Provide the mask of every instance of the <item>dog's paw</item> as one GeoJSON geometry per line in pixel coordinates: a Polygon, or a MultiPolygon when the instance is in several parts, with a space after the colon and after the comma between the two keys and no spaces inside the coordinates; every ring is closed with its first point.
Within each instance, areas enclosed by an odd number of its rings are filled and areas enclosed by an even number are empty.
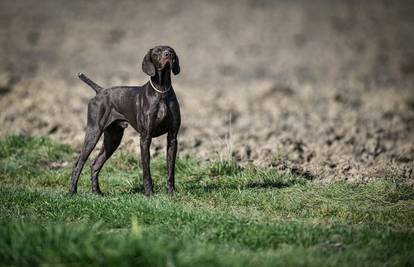
{"type": "Polygon", "coordinates": [[[103,194],[100,189],[92,189],[92,192],[93,194],[102,196],[103,194]]]}
{"type": "Polygon", "coordinates": [[[167,193],[171,196],[174,196],[175,194],[175,188],[168,187],[167,189],[167,193]]]}
{"type": "Polygon", "coordinates": [[[77,190],[70,189],[68,193],[70,194],[68,195],[76,195],[77,194],[77,190]]]}

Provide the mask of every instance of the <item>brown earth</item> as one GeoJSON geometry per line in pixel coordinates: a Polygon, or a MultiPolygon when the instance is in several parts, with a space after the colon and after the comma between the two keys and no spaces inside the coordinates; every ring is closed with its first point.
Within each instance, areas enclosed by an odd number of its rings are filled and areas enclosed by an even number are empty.
{"type": "MultiPolygon", "coordinates": [[[[339,179],[359,181],[387,176],[406,179],[413,183],[414,141],[414,22],[414,5],[411,1],[143,1],[0,1],[0,136],[12,134],[44,135],[80,147],[83,137],[87,102],[95,93],[77,78],[76,73],[82,71],[104,86],[142,84],[148,80],[140,68],[142,58],[149,48],[158,44],[172,45],[180,56],[182,74],[172,79],[181,104],[183,121],[179,141],[180,155],[189,155],[208,160],[233,157],[242,164],[270,165],[326,180],[339,179]]],[[[121,148],[138,152],[138,137],[129,127],[121,148]]],[[[153,142],[152,153],[164,153],[165,137],[153,142]]]]}

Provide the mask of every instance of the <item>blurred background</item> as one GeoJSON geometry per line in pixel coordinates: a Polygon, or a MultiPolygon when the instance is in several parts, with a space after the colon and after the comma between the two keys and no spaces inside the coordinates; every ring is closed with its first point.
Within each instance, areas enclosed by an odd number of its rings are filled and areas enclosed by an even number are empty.
{"type": "MultiPolygon", "coordinates": [[[[413,181],[414,140],[414,1],[271,1],[267,0],[213,1],[80,1],[47,0],[41,1],[1,0],[0,5],[0,137],[11,134],[44,135],[79,148],[83,141],[87,101],[94,96],[94,92],[76,77],[76,72],[84,72],[102,86],[141,85],[149,79],[141,70],[142,58],[151,47],[161,44],[171,45],[180,57],[181,73],[173,78],[173,84],[181,105],[183,119],[179,140],[179,156],[189,155],[203,160],[234,159],[244,166],[254,164],[289,170],[322,180],[365,180],[388,176],[399,177],[413,181]]],[[[120,149],[138,153],[138,135],[129,127],[120,149]]],[[[152,153],[165,155],[165,137],[153,141],[152,153]]]]}

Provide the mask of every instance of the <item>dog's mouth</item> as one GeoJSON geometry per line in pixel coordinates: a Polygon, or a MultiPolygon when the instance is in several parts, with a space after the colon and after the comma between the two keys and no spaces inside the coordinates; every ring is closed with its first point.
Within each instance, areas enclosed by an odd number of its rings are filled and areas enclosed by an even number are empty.
{"type": "Polygon", "coordinates": [[[166,59],[161,66],[160,70],[170,70],[171,68],[172,63],[170,59],[166,59]]]}

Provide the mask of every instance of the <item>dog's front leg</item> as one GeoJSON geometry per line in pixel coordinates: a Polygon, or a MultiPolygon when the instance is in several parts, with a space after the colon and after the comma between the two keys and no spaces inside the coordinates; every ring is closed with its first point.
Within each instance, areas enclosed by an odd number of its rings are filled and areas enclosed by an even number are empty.
{"type": "Polygon", "coordinates": [[[177,150],[177,134],[175,133],[169,132],[167,138],[167,165],[168,175],[167,186],[167,190],[169,194],[174,194],[175,190],[175,165],[177,150]]]}
{"type": "Polygon", "coordinates": [[[153,191],[153,186],[150,169],[150,152],[151,136],[149,135],[142,135],[140,139],[141,160],[143,172],[144,192],[145,195],[148,196],[152,195],[153,191]]]}

